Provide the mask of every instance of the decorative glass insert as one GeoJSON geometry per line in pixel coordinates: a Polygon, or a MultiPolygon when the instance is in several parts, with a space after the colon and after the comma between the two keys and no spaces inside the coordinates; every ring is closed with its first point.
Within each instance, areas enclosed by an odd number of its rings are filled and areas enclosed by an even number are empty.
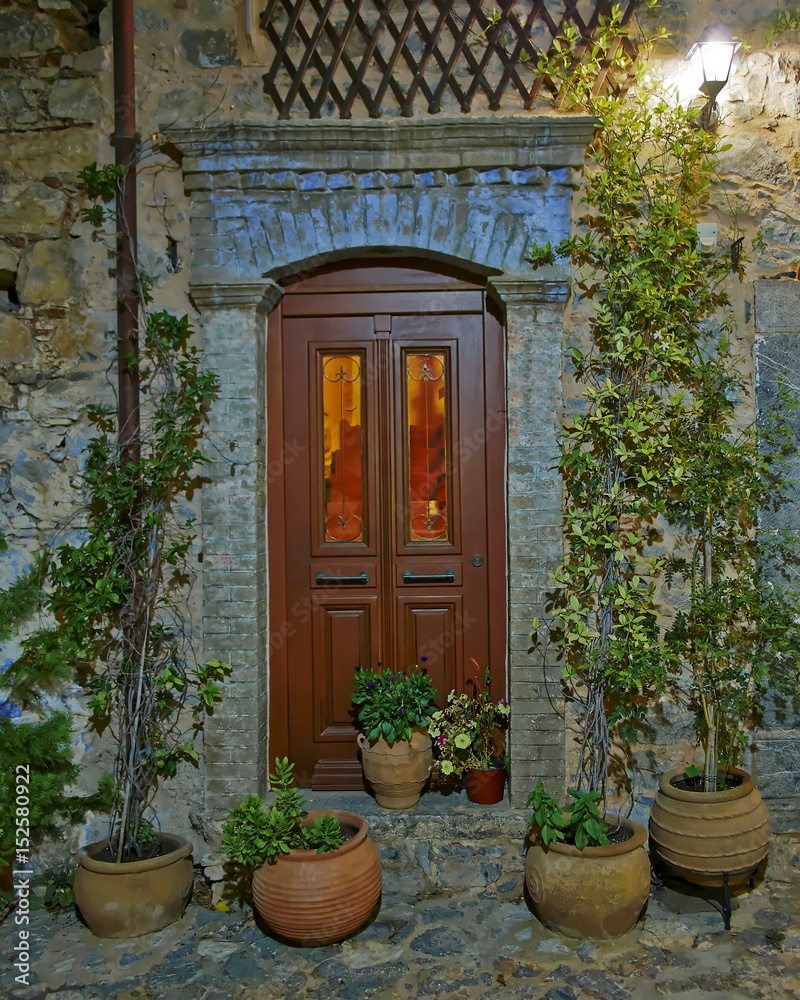
{"type": "Polygon", "coordinates": [[[323,485],[324,493],[324,541],[329,542],[348,542],[363,541],[363,449],[362,406],[362,356],[358,354],[323,354],[321,358],[324,465],[323,485]]]}
{"type": "Polygon", "coordinates": [[[410,354],[406,356],[406,391],[408,475],[407,490],[410,539],[416,541],[439,541],[448,539],[447,492],[447,374],[445,354],[410,354]]]}

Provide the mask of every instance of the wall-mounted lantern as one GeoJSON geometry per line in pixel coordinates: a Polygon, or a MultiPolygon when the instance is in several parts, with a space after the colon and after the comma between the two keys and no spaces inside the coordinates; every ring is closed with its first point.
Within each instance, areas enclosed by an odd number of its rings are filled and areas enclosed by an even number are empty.
{"type": "Polygon", "coordinates": [[[709,98],[697,119],[697,125],[705,130],[712,128],[718,119],[717,96],[729,80],[733,57],[741,42],[732,38],[730,30],[725,24],[717,24],[704,28],[698,40],[692,46],[687,56],[688,60],[699,59],[704,79],[699,89],[709,98]]]}

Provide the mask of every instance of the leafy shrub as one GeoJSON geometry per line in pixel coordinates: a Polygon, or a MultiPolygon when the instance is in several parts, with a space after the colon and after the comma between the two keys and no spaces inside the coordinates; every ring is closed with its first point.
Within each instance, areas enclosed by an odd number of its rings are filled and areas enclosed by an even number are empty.
{"type": "Polygon", "coordinates": [[[339,821],[330,815],[321,816],[306,824],[305,802],[293,785],[293,764],[286,759],[275,759],[275,773],[269,776],[277,799],[271,808],[266,808],[256,794],[249,795],[230,812],[228,821],[223,824],[223,847],[230,857],[241,864],[256,867],[264,863],[275,864],[279,856],[294,850],[314,850],[319,854],[335,851],[344,841],[339,821]]]}
{"type": "Polygon", "coordinates": [[[545,846],[555,842],[567,842],[582,850],[588,846],[604,846],[609,844],[608,833],[610,828],[599,812],[598,803],[603,795],[598,791],[584,791],[570,789],[568,793],[575,801],[566,803],[563,808],[545,789],[540,779],[528,798],[526,806],[534,808],[530,822],[538,829],[539,835],[545,846]]]}

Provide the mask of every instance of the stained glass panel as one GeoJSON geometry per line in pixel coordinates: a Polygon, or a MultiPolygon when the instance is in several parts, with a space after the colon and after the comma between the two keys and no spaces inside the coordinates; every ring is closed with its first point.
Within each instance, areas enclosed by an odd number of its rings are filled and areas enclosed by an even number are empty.
{"type": "Polygon", "coordinates": [[[346,542],[363,541],[363,499],[362,356],[357,354],[322,354],[321,362],[323,408],[324,474],[324,537],[326,542],[346,542]]]}
{"type": "Polygon", "coordinates": [[[440,541],[449,539],[447,483],[447,372],[445,354],[408,354],[406,358],[406,391],[408,470],[407,495],[408,500],[409,536],[412,541],[440,541]]]}

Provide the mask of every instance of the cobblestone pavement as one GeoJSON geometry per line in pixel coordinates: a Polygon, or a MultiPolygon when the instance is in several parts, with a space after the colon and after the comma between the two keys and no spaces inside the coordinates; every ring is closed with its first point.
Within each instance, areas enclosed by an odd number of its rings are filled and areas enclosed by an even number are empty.
{"type": "Polygon", "coordinates": [[[463,1000],[474,998],[530,998],[534,1000],[636,1000],[661,997],[796,1000],[800,994],[800,892],[798,842],[793,838],[768,868],[763,882],[738,897],[730,932],[725,931],[717,908],[665,887],[655,889],[642,919],[628,936],[605,942],[570,940],[545,929],[530,912],[523,897],[522,877],[482,890],[441,893],[425,898],[401,890],[384,892],[377,918],[356,936],[339,945],[310,949],[296,948],[277,941],[256,923],[250,906],[225,913],[192,903],[180,920],[155,935],[127,940],[96,939],[72,912],[56,916],[39,909],[31,914],[31,956],[35,972],[28,987],[14,983],[12,948],[17,939],[12,916],[0,928],[0,998],[60,1000],[276,1000],[299,997],[346,1000],[434,997],[463,1000]]]}

